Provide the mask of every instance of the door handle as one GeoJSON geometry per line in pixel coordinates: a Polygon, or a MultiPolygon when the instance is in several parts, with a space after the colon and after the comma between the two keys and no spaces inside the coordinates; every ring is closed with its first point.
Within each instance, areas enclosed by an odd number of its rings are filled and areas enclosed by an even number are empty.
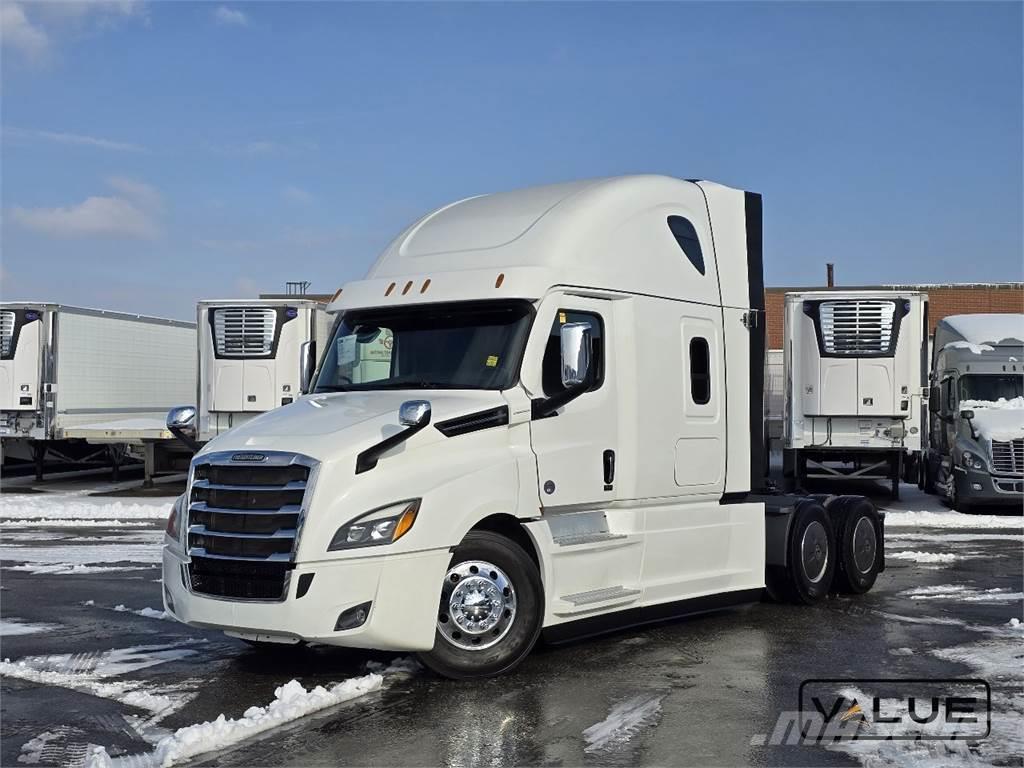
{"type": "Polygon", "coordinates": [[[604,490],[608,491],[612,490],[612,485],[614,481],[615,467],[615,451],[608,449],[603,452],[603,466],[604,490]]]}

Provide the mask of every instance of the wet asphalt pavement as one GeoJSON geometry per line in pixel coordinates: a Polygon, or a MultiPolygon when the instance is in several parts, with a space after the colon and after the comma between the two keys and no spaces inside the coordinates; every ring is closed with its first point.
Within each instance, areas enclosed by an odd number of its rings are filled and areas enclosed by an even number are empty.
{"type": "MultiPolygon", "coordinates": [[[[766,603],[535,651],[512,676],[470,684],[445,681],[424,670],[386,674],[382,690],[283,726],[215,754],[202,755],[193,764],[239,766],[608,765],[612,766],[859,765],[845,752],[818,746],[761,746],[759,736],[773,732],[780,711],[796,709],[799,684],[808,678],[910,678],[987,677],[1012,726],[1021,729],[1019,706],[1023,673],[988,673],[935,655],[936,650],[988,644],[991,632],[1022,616],[1021,601],[914,600],[902,593],[912,588],[953,584],[976,590],[1002,589],[1019,594],[1024,576],[1020,527],[985,530],[889,528],[887,551],[922,551],[960,555],[954,563],[930,564],[891,559],[872,592],[858,598],[834,597],[814,609],[766,603]],[[592,730],[619,709],[609,735],[592,730]]],[[[93,670],[115,649],[146,647],[145,653],[170,649],[167,659],[123,674],[149,690],[192,698],[163,720],[117,701],[62,687],[5,676],[0,683],[0,764],[82,765],[90,744],[105,746],[111,756],[146,754],[159,734],[224,715],[237,718],[250,706],[270,703],[276,687],[296,678],[307,688],[365,674],[368,662],[389,663],[396,655],[321,648],[258,652],[235,640],[168,621],[113,610],[114,606],[161,609],[158,567],[59,576],[3,569],[0,602],[4,620],[55,625],[47,631],[3,637],[0,656],[11,661],[33,656],[73,654],[53,661],[48,668],[73,672],[93,670]],[[41,750],[26,749],[25,744],[43,733],[50,734],[41,750]]],[[[979,749],[988,763],[1021,766],[1020,745],[997,737],[979,749]]],[[[53,536],[155,539],[161,526],[112,531],[60,531],[53,536]]],[[[1015,658],[1024,661],[1024,642],[1017,641],[1015,658]]],[[[912,498],[902,508],[922,509],[912,498]]],[[[930,509],[944,509],[930,498],[930,509]]]]}

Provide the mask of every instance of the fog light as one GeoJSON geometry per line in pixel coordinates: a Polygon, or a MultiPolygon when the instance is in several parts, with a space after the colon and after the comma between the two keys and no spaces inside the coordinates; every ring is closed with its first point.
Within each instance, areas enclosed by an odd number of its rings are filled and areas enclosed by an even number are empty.
{"type": "Polygon", "coordinates": [[[335,625],[335,631],[343,631],[357,628],[365,623],[369,615],[372,603],[366,602],[350,608],[340,614],[335,625]]]}
{"type": "Polygon", "coordinates": [[[983,486],[979,483],[974,482],[970,485],[974,491],[981,491],[983,486]]]}

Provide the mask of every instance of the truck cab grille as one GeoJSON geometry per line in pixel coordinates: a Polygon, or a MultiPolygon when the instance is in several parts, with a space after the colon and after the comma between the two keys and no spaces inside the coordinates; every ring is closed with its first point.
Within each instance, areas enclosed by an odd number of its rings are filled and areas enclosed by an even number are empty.
{"type": "Polygon", "coordinates": [[[287,597],[288,575],[293,567],[297,540],[307,497],[317,462],[302,455],[282,452],[264,452],[257,454],[259,463],[252,463],[255,454],[223,452],[199,457],[194,464],[189,492],[187,546],[190,562],[186,568],[192,592],[234,599],[281,600],[287,597]],[[234,463],[236,454],[244,463],[234,463]]]}
{"type": "Polygon", "coordinates": [[[992,441],[992,467],[995,474],[1008,475],[1017,475],[1024,474],[1024,438],[1018,438],[1008,441],[992,441]]]}
{"type": "Polygon", "coordinates": [[[827,301],[820,304],[820,324],[823,347],[828,354],[855,355],[887,354],[891,349],[896,302],[884,300],[858,300],[854,301],[827,301]]]}
{"type": "Polygon", "coordinates": [[[253,307],[221,307],[213,310],[213,319],[215,350],[218,357],[228,356],[235,357],[260,357],[270,355],[273,351],[277,314],[273,308],[253,307]]]}

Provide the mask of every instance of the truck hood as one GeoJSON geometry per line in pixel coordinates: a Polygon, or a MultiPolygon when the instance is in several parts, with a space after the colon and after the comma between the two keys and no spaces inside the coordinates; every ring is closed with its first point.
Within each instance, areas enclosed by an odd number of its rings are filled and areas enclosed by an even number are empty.
{"type": "MultiPolygon", "coordinates": [[[[507,404],[499,391],[388,390],[368,392],[348,392],[306,395],[291,404],[273,409],[211,441],[201,452],[256,448],[302,452],[315,458],[327,458],[318,446],[331,446],[332,452],[352,453],[361,451],[402,429],[398,421],[398,411],[404,401],[419,399],[431,402],[431,425],[447,419],[507,404]],[[344,433],[343,439],[334,439],[340,433],[344,433]]],[[[418,444],[429,432],[424,430],[415,440],[418,444]]]]}
{"type": "Polygon", "coordinates": [[[974,411],[973,425],[976,432],[985,440],[1007,441],[1017,438],[1024,438],[1024,398],[1018,397],[1010,400],[988,401],[977,401],[971,400],[963,401],[960,405],[960,410],[969,409],[974,411]]]}

